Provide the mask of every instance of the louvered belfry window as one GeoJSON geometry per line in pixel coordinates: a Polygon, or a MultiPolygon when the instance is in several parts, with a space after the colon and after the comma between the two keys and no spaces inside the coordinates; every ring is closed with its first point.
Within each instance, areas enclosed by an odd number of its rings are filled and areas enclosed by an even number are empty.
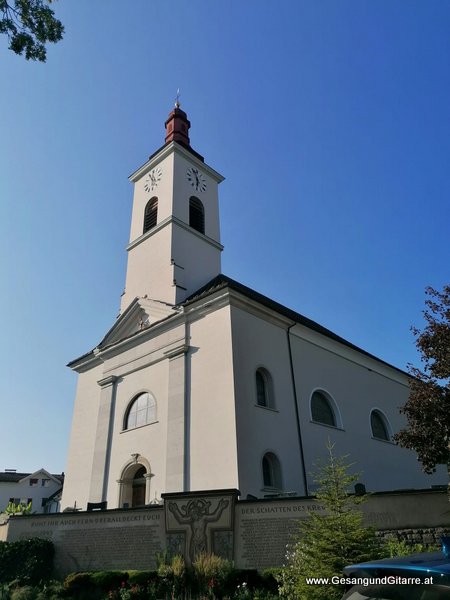
{"type": "Polygon", "coordinates": [[[156,226],[157,222],[158,199],[155,197],[150,199],[146,206],[144,216],[144,222],[143,233],[145,233],[156,226]]]}
{"type": "Polygon", "coordinates": [[[191,197],[189,203],[189,226],[203,234],[204,234],[205,230],[204,209],[202,202],[196,197],[191,197]]]}

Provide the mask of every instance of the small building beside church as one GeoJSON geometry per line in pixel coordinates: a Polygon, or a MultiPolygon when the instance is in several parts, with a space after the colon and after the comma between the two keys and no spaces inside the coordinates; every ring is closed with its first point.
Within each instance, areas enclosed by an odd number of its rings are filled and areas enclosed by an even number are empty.
{"type": "Polygon", "coordinates": [[[31,505],[31,513],[35,514],[59,512],[60,507],[61,493],[64,480],[64,474],[52,474],[42,468],[32,473],[24,473],[18,472],[14,469],[8,469],[0,473],[0,513],[4,512],[9,503],[25,506],[31,505]]]}
{"type": "Polygon", "coordinates": [[[224,179],[190,145],[188,117],[177,103],[166,121],[165,144],[130,176],[134,191],[126,280],[119,317],[97,347],[68,364],[79,373],[62,506],[85,509],[88,503],[101,503],[109,508],[135,507],[160,502],[162,493],[239,488],[242,497],[305,496],[315,492],[311,474],[316,459],[326,456],[328,439],[334,444],[336,454],[348,454],[368,491],[426,488],[446,481],[443,471],[431,476],[423,474],[415,454],[392,443],[392,435],[405,424],[398,410],[408,397],[408,375],[298,313],[222,274],[218,187],[224,179]]]}

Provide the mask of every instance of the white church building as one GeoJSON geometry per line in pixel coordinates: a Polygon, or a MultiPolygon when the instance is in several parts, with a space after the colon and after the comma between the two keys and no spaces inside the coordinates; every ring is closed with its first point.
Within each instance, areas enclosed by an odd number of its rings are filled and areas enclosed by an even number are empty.
{"type": "Polygon", "coordinates": [[[415,454],[392,443],[391,436],[405,424],[398,408],[408,399],[408,374],[373,356],[298,313],[221,274],[221,250],[218,187],[223,179],[190,145],[188,115],[176,104],[166,122],[165,144],[130,176],[134,191],[126,280],[119,317],[96,348],[68,364],[79,375],[65,481],[61,507],[86,508],[88,503],[107,503],[107,508],[132,507],[159,501],[162,493],[237,488],[243,497],[282,494],[309,495],[314,489],[310,473],[317,458],[325,455],[327,439],[335,443],[336,454],[349,454],[368,491],[429,487],[437,478],[423,474],[415,454]]]}

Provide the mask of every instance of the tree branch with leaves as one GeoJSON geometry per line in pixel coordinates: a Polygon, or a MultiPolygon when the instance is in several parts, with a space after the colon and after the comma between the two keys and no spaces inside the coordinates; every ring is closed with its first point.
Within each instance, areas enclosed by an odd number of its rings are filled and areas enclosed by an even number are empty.
{"type": "Polygon", "coordinates": [[[420,353],[423,366],[419,368],[409,365],[408,369],[412,377],[410,383],[410,395],[404,406],[400,409],[407,417],[407,427],[395,435],[394,439],[402,446],[416,452],[425,472],[430,474],[434,472],[438,464],[446,464],[449,476],[448,493],[450,502],[450,286],[445,286],[441,292],[429,287],[427,288],[424,315],[426,324],[423,330],[413,327],[412,330],[416,338],[416,346],[420,353]]]}
{"type": "Polygon", "coordinates": [[[7,35],[9,42],[9,49],[20,55],[24,54],[27,60],[36,60],[45,63],[47,54],[46,47],[47,42],[56,43],[62,39],[64,31],[63,24],[54,16],[54,12],[48,5],[53,0],[0,0],[0,32],[7,35]]]}

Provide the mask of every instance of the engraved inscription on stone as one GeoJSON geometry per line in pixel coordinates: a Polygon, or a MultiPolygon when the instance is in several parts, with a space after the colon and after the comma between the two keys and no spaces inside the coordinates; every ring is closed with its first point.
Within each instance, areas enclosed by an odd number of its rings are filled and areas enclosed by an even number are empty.
{"type": "Polygon", "coordinates": [[[293,542],[298,530],[298,521],[308,516],[309,512],[323,512],[323,505],[309,502],[305,503],[276,503],[238,506],[237,530],[238,534],[235,560],[238,567],[243,568],[256,568],[260,569],[282,565],[285,560],[287,546],[293,542]]]}
{"type": "Polygon", "coordinates": [[[295,533],[297,528],[296,523],[293,519],[279,518],[264,519],[263,524],[255,520],[243,519],[241,523],[242,548],[241,561],[241,565],[250,568],[250,565],[263,568],[282,565],[285,559],[287,543],[295,533]]]}
{"type": "Polygon", "coordinates": [[[152,569],[156,567],[156,555],[165,549],[164,522],[164,512],[160,508],[140,511],[87,514],[80,514],[67,516],[57,515],[46,518],[38,518],[28,517],[14,523],[15,539],[25,539],[36,537],[51,539],[55,545],[55,569],[57,573],[63,575],[73,571],[113,569],[152,569]]]}

